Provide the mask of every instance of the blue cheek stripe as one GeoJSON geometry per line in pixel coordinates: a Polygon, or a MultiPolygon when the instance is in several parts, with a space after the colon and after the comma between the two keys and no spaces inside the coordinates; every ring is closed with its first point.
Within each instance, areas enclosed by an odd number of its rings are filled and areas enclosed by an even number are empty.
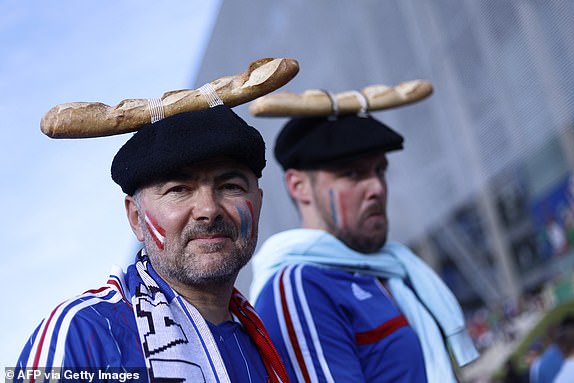
{"type": "Polygon", "coordinates": [[[331,213],[334,225],[336,225],[339,223],[338,222],[335,205],[335,199],[334,192],[331,188],[329,191],[329,197],[331,213]]]}
{"type": "Polygon", "coordinates": [[[241,237],[246,238],[248,233],[250,220],[247,214],[243,209],[237,208],[240,218],[240,223],[241,237]]]}

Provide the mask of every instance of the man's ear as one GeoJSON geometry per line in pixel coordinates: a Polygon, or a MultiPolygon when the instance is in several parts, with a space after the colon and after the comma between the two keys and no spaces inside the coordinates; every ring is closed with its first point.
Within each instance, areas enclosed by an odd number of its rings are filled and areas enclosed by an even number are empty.
{"type": "Polygon", "coordinates": [[[299,203],[304,204],[308,204],[311,200],[311,182],[310,177],[308,173],[304,171],[293,169],[288,169],[285,174],[285,180],[287,189],[292,198],[299,203]]]}
{"type": "Polygon", "coordinates": [[[139,241],[144,241],[143,231],[144,227],[142,229],[139,218],[139,212],[138,212],[135,199],[131,196],[125,196],[125,207],[128,220],[133,232],[139,241]]]}

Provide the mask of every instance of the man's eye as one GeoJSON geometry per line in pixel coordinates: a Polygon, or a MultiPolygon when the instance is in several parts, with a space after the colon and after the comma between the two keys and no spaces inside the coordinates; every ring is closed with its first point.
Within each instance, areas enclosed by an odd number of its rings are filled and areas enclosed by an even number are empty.
{"type": "Polygon", "coordinates": [[[182,185],[175,185],[177,186],[170,187],[167,191],[167,193],[173,193],[177,194],[186,192],[188,189],[186,186],[182,185]]]}
{"type": "Polygon", "coordinates": [[[245,188],[241,185],[234,183],[227,183],[222,185],[222,189],[230,191],[245,191],[245,188]]]}
{"type": "Polygon", "coordinates": [[[359,171],[355,170],[348,170],[343,173],[343,177],[350,178],[357,178],[359,175],[359,171]]]}

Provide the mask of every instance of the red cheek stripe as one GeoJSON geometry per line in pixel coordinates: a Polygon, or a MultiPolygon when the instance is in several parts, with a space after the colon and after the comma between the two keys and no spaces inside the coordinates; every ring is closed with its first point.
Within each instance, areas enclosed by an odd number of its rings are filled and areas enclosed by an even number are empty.
{"type": "Polygon", "coordinates": [[[339,202],[339,214],[341,219],[340,220],[340,227],[344,228],[345,226],[346,228],[346,223],[347,217],[346,219],[347,213],[347,209],[345,201],[346,201],[346,193],[342,192],[339,192],[338,198],[339,202]]]}
{"type": "Polygon", "coordinates": [[[254,212],[253,207],[251,201],[247,200],[246,203],[247,206],[249,210],[251,218],[251,232],[250,237],[253,238],[254,238],[255,230],[255,225],[254,212]]]}
{"type": "Polygon", "coordinates": [[[299,344],[296,333],[295,327],[292,320],[292,314],[290,314],[288,305],[284,279],[285,269],[281,273],[279,287],[280,301],[284,315],[285,324],[287,331],[288,336],[293,348],[297,362],[300,368],[303,375],[303,380],[305,383],[312,382],[304,359],[303,353],[299,344]]]}
{"type": "Polygon", "coordinates": [[[160,250],[164,250],[165,242],[165,231],[162,227],[158,225],[156,221],[146,213],[144,219],[148,230],[152,238],[160,250]]]}

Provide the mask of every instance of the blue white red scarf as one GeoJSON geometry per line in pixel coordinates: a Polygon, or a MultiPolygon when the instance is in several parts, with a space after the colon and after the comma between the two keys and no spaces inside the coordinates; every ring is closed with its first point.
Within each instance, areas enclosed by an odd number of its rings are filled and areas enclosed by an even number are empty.
{"type": "Polygon", "coordinates": [[[441,383],[456,382],[449,355],[442,336],[444,334],[459,365],[462,366],[476,359],[479,355],[466,329],[462,310],[453,294],[432,269],[406,247],[398,243],[388,243],[377,253],[367,255],[354,251],[330,234],[322,230],[294,229],[274,235],[267,240],[253,259],[254,280],[251,287],[251,299],[255,302],[265,283],[278,271],[286,265],[304,263],[336,268],[375,276],[386,279],[390,290],[399,307],[419,337],[425,361],[428,383],[441,383]],[[410,284],[412,288],[405,283],[406,279],[410,284]]]}
{"type": "MultiPolygon", "coordinates": [[[[169,287],[153,270],[147,256],[140,255],[135,265],[141,281],[131,292],[131,300],[149,375],[151,381],[174,379],[181,382],[215,382],[220,383],[231,382],[223,360],[208,325],[195,307],[186,301],[169,287]]],[[[257,347],[269,376],[269,382],[288,382],[288,376],[284,366],[260,319],[252,307],[239,291],[234,290],[229,306],[230,310],[238,319],[257,347]]]]}

